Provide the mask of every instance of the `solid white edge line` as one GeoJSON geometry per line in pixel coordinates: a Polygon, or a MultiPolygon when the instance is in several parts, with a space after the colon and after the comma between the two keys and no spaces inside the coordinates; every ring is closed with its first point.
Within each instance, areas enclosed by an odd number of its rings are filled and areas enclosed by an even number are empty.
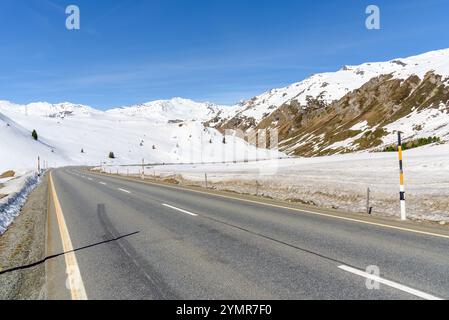
{"type": "Polygon", "coordinates": [[[384,279],[378,276],[371,274],[365,272],[345,265],[338,266],[338,268],[343,270],[368,279],[373,280],[377,282],[399,290],[421,298],[427,300],[443,300],[443,299],[409,287],[389,280],[384,279]]]}
{"type": "Polygon", "coordinates": [[[64,255],[66,266],[67,282],[70,288],[72,300],[88,300],[85,288],[81,274],[73,246],[65,220],[61,205],[54,184],[52,176],[52,172],[50,172],[49,179],[49,183],[53,199],[55,210],[56,219],[58,224],[63,249],[65,253],[64,255]]]}
{"type": "Polygon", "coordinates": [[[306,209],[302,209],[290,207],[274,204],[257,201],[229,196],[219,194],[215,194],[201,191],[163,185],[149,182],[149,184],[171,188],[178,190],[182,190],[208,195],[224,198],[267,206],[272,207],[304,213],[320,216],[336,219],[369,225],[408,232],[424,235],[437,237],[442,238],[449,239],[449,236],[430,232],[423,231],[402,227],[395,226],[386,224],[362,220],[354,218],[346,217],[330,214],[323,213],[312,211],[306,209]]]}
{"type": "Polygon", "coordinates": [[[118,190],[129,194],[132,193],[130,191],[120,188],[118,188],[118,190]]]}
{"type": "Polygon", "coordinates": [[[339,216],[338,215],[322,213],[305,209],[302,209],[273,204],[263,202],[240,198],[224,195],[211,193],[198,190],[194,190],[190,189],[177,187],[168,185],[149,182],[145,182],[150,185],[169,188],[183,191],[202,194],[217,197],[239,201],[256,204],[288,210],[293,211],[331,218],[336,219],[380,227],[418,234],[442,238],[449,239],[449,235],[445,235],[436,233],[423,231],[404,227],[395,226],[386,224],[362,220],[354,218],[339,216]]]}
{"type": "Polygon", "coordinates": [[[175,207],[167,204],[161,204],[164,206],[180,212],[185,213],[187,214],[195,217],[199,215],[194,213],[175,207]]]}

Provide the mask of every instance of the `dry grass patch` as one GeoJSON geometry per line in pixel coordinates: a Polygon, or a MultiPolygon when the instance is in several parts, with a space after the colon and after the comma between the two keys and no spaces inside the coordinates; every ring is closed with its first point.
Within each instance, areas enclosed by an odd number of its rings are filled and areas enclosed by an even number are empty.
{"type": "Polygon", "coordinates": [[[5,172],[0,175],[0,179],[6,178],[10,178],[15,176],[15,172],[11,170],[9,170],[5,172]]]}
{"type": "Polygon", "coordinates": [[[174,178],[168,178],[161,180],[166,183],[171,184],[179,185],[179,181],[174,178]]]}

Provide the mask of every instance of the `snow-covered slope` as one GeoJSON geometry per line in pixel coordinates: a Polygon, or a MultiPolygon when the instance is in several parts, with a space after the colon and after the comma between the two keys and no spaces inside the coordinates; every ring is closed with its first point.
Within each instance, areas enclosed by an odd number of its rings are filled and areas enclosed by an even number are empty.
{"type": "Polygon", "coordinates": [[[186,121],[205,121],[213,117],[222,110],[227,108],[225,106],[221,106],[210,103],[200,103],[188,99],[176,98],[169,100],[159,100],[142,104],[126,107],[118,108],[107,111],[108,114],[115,115],[123,115],[142,118],[145,118],[155,123],[162,123],[186,121]]]}
{"type": "Polygon", "coordinates": [[[210,124],[223,132],[227,129],[237,128],[246,131],[276,127],[280,130],[281,146],[282,150],[290,154],[311,156],[379,148],[393,142],[395,130],[407,131],[407,140],[436,135],[445,141],[449,141],[449,48],[407,58],[395,59],[387,62],[365,63],[358,66],[346,66],[336,72],[318,74],[284,88],[271,90],[242,103],[235,114],[217,117],[210,124]]]}
{"type": "MultiPolygon", "coordinates": [[[[213,128],[205,128],[201,121],[220,108],[209,104],[196,103],[189,100],[175,99],[170,101],[162,101],[104,112],[85,106],[66,103],[54,105],[45,103],[38,103],[25,106],[7,102],[0,102],[0,173],[10,169],[29,169],[35,167],[38,155],[43,160],[48,161],[50,166],[77,165],[97,165],[101,162],[116,164],[140,163],[142,159],[149,163],[172,162],[230,161],[255,158],[257,153],[259,158],[267,158],[266,152],[249,145],[243,140],[227,136],[223,144],[223,135],[213,128]],[[35,128],[40,139],[34,142],[31,133],[35,128]],[[114,153],[116,160],[108,159],[110,151],[114,153]]],[[[268,156],[278,156],[275,151],[268,156]]]]}
{"type": "Polygon", "coordinates": [[[86,115],[87,116],[93,113],[99,113],[99,111],[92,108],[88,106],[82,105],[73,104],[68,102],[56,104],[52,104],[45,102],[40,102],[32,103],[25,105],[20,105],[12,103],[8,101],[0,101],[0,105],[7,110],[14,110],[22,113],[26,115],[38,116],[42,116],[54,118],[63,118],[77,115],[78,116],[86,115]]]}
{"type": "MultiPolygon", "coordinates": [[[[139,163],[143,157],[149,162],[183,162],[216,161],[255,158],[256,148],[247,145],[243,140],[227,138],[224,144],[222,133],[227,129],[241,129],[245,131],[259,129],[278,128],[281,150],[293,155],[310,156],[380,149],[394,142],[396,130],[404,131],[406,140],[437,135],[443,141],[449,141],[449,48],[408,58],[395,59],[387,62],[366,63],[359,66],[346,66],[336,72],[318,74],[284,88],[274,89],[235,106],[228,107],[178,98],[156,101],[134,106],[114,109],[104,112],[82,105],[67,103],[56,104],[38,103],[20,105],[0,100],[0,170],[34,167],[38,155],[53,165],[78,164],[97,164],[103,160],[118,163],[139,163]],[[30,137],[33,129],[37,130],[40,141],[35,141],[30,137]],[[108,152],[114,152],[117,160],[108,160],[108,152]]],[[[267,156],[265,151],[259,151],[258,159],[267,156]]]]}
{"type": "Polygon", "coordinates": [[[38,156],[60,162],[67,160],[64,156],[56,153],[54,153],[54,147],[50,144],[53,143],[45,138],[41,138],[40,141],[34,141],[31,135],[31,131],[17,123],[10,118],[0,112],[0,175],[2,170],[22,168],[24,169],[33,167],[37,162],[37,156],[38,156]]]}
{"type": "MultiPolygon", "coordinates": [[[[158,177],[175,177],[182,185],[204,185],[204,173],[207,172],[209,185],[218,190],[231,190],[238,193],[263,195],[271,198],[303,203],[324,208],[336,208],[349,212],[366,213],[366,189],[370,188],[370,199],[374,215],[388,215],[399,217],[400,213],[398,194],[399,186],[398,160],[396,153],[374,153],[363,152],[355,154],[348,154],[309,158],[296,158],[256,162],[241,164],[213,164],[200,166],[178,165],[156,168],[155,172],[158,177]],[[276,168],[276,174],[266,175],[265,168],[276,168]]],[[[409,218],[419,220],[445,221],[449,224],[449,145],[426,146],[404,152],[405,183],[407,195],[407,213],[409,218]]],[[[126,168],[119,168],[122,174],[126,174],[126,168]]]]}
{"type": "MultiPolygon", "coordinates": [[[[327,104],[340,99],[346,94],[354,90],[359,88],[370,80],[381,75],[392,74],[395,79],[406,79],[412,75],[416,75],[422,79],[427,72],[433,71],[437,74],[448,77],[449,75],[449,48],[444,50],[434,51],[413,57],[397,59],[386,62],[367,63],[357,66],[344,66],[340,71],[326,73],[316,74],[302,81],[283,88],[273,89],[242,103],[240,112],[237,116],[252,118],[258,123],[282,105],[290,102],[295,101],[305,109],[308,103],[312,98],[323,102],[327,104]]],[[[449,78],[446,83],[449,85],[449,78]]]]}

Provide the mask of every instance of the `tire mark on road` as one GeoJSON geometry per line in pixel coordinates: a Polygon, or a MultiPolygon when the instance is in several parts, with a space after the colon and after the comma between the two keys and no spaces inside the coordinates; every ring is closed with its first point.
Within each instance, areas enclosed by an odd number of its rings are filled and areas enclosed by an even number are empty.
{"type": "MultiPolygon", "coordinates": [[[[133,263],[141,275],[146,281],[151,292],[155,295],[157,299],[170,300],[175,300],[180,299],[162,278],[160,274],[139,254],[136,251],[130,243],[125,239],[121,239],[114,243],[128,260],[133,263]]],[[[112,238],[117,237],[118,233],[107,216],[105,206],[104,204],[98,204],[97,209],[97,213],[100,221],[106,232],[106,236],[112,238]]]]}

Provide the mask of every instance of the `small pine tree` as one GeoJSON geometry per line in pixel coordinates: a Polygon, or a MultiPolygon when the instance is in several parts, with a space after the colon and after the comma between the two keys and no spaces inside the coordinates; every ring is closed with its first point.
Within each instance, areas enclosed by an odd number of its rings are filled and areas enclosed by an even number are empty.
{"type": "Polygon", "coordinates": [[[223,142],[222,140],[223,144],[226,144],[226,137],[223,137],[223,142]]]}
{"type": "Polygon", "coordinates": [[[33,139],[37,141],[38,139],[38,135],[36,131],[37,130],[33,130],[32,135],[33,139]]]}
{"type": "Polygon", "coordinates": [[[211,145],[213,143],[212,139],[210,139],[209,142],[211,145]]]}
{"type": "Polygon", "coordinates": [[[115,156],[113,152],[110,152],[109,155],[110,160],[111,159],[115,159],[115,156]]]}
{"type": "Polygon", "coordinates": [[[155,144],[154,146],[153,144],[152,149],[155,150],[156,148],[155,144]]]}
{"type": "Polygon", "coordinates": [[[84,152],[84,150],[82,148],[81,151],[82,155],[84,152]]]}

